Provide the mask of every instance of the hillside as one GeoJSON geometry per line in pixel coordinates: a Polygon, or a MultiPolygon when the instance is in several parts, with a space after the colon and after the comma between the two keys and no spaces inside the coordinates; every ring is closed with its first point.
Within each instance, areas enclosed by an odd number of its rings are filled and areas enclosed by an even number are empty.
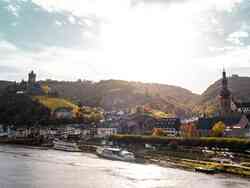
{"type": "Polygon", "coordinates": [[[50,110],[41,104],[36,101],[31,99],[32,98],[27,95],[11,94],[7,94],[0,96],[0,124],[6,124],[18,126],[34,126],[35,124],[46,125],[49,119],[50,115],[50,110]]]}
{"type": "MultiPolygon", "coordinates": [[[[70,82],[64,81],[58,81],[49,80],[45,81],[39,81],[43,88],[49,87],[51,92],[56,92],[60,97],[73,102],[77,105],[80,101],[82,105],[94,107],[100,106],[106,110],[132,109],[136,107],[136,106],[145,105],[154,109],[159,110],[171,115],[177,115],[183,117],[191,115],[195,102],[199,99],[199,95],[193,93],[183,88],[175,86],[160,84],[151,83],[131,82],[119,80],[104,80],[99,82],[83,81],[70,82]]],[[[64,101],[59,101],[49,98],[39,97],[40,102],[51,109],[58,107],[62,104],[69,105],[64,101]]]]}
{"type": "MultiPolygon", "coordinates": [[[[56,91],[59,95],[59,97],[65,99],[46,98],[40,97],[40,102],[51,109],[62,106],[75,107],[72,103],[66,100],[72,101],[77,105],[80,101],[83,105],[95,107],[99,106],[107,110],[113,110],[133,108],[137,106],[144,105],[151,107],[154,109],[163,111],[171,115],[177,115],[183,117],[191,116],[194,113],[203,113],[212,114],[218,110],[219,104],[219,94],[221,86],[221,80],[216,81],[214,84],[210,85],[204,93],[200,96],[180,87],[161,84],[135,82],[131,82],[119,80],[106,80],[98,82],[84,81],[69,82],[65,81],[58,81],[48,80],[39,82],[44,86],[48,86],[52,91],[56,91]]],[[[250,101],[250,77],[238,77],[234,76],[229,78],[229,88],[233,94],[235,100],[240,101],[250,101]]],[[[4,88],[12,82],[0,81],[0,95],[4,88]]]]}
{"type": "Polygon", "coordinates": [[[77,105],[74,104],[67,100],[59,98],[54,97],[40,96],[34,96],[33,99],[36,100],[41,104],[48,108],[52,111],[53,111],[58,108],[63,107],[68,107],[73,109],[77,109],[78,108],[77,105]]]}
{"type": "MultiPolygon", "coordinates": [[[[250,77],[244,77],[234,76],[228,78],[228,82],[229,88],[233,96],[234,100],[238,101],[239,102],[249,102],[250,100],[250,77]]],[[[222,79],[218,80],[207,88],[207,89],[201,96],[197,103],[197,108],[201,111],[205,109],[205,111],[214,111],[219,105],[219,95],[221,87],[221,80],[222,79]]]]}
{"type": "Polygon", "coordinates": [[[84,81],[72,82],[67,82],[51,81],[52,80],[40,82],[43,85],[48,85],[53,91],[57,91],[60,97],[66,98],[72,100],[76,102],[80,102],[84,105],[91,106],[98,106],[102,107],[106,110],[113,110],[122,109],[133,108],[139,105],[147,105],[152,107],[152,108],[161,110],[170,114],[174,114],[182,116],[186,116],[190,114],[192,106],[199,96],[187,90],[180,87],[173,86],[161,84],[150,84],[138,82],[131,82],[119,80],[108,80],[97,82],[84,81]]]}
{"type": "Polygon", "coordinates": [[[12,83],[13,85],[13,82],[7,81],[1,81],[0,79],[0,94],[3,93],[3,92],[7,86],[11,85],[12,83]]]}

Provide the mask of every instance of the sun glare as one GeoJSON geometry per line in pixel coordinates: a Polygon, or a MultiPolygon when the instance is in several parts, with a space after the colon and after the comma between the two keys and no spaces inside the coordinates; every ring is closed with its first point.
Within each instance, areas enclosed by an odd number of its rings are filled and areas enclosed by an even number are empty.
{"type": "Polygon", "coordinates": [[[166,7],[141,5],[136,7],[131,8],[119,15],[119,18],[111,20],[103,25],[102,30],[101,37],[102,53],[101,58],[114,69],[119,66],[118,70],[122,70],[123,74],[119,73],[120,77],[122,74],[122,79],[131,79],[147,81],[149,75],[153,76],[156,82],[162,80],[160,72],[165,69],[171,68],[173,70],[180,65],[184,65],[188,58],[190,58],[194,52],[195,48],[195,31],[192,22],[192,15],[187,12],[184,8],[180,12],[180,6],[174,6],[166,7]],[[158,70],[154,73],[152,74],[152,70],[158,70]],[[139,75],[138,70],[142,70],[139,75]]]}

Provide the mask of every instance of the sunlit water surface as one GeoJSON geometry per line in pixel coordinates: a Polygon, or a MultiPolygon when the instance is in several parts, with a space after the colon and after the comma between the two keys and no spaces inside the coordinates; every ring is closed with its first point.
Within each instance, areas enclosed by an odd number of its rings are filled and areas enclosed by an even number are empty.
{"type": "Polygon", "coordinates": [[[52,150],[47,150],[29,149],[18,146],[8,146],[4,145],[0,147],[0,187],[3,188],[76,188],[123,188],[127,187],[138,188],[250,188],[250,180],[232,176],[224,175],[209,175],[169,168],[164,168],[154,165],[137,164],[101,159],[92,154],[80,153],[74,153],[52,150]]]}

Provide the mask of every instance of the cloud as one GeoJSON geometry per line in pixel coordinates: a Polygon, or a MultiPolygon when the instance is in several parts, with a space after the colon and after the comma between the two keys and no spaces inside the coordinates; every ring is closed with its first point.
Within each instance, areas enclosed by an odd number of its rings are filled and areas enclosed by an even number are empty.
{"type": "MultiPolygon", "coordinates": [[[[93,0],[62,0],[58,1],[46,0],[1,0],[0,5],[0,52],[1,66],[16,67],[21,73],[16,76],[17,80],[26,77],[26,73],[33,69],[37,72],[41,79],[46,78],[73,80],[84,78],[98,80],[112,78],[174,84],[193,89],[198,92],[204,89],[211,80],[213,81],[220,76],[220,71],[224,64],[228,69],[237,66],[246,67],[249,62],[250,30],[250,22],[249,18],[250,6],[247,0],[211,0],[207,1],[197,0],[93,0]]],[[[1,78],[10,78],[7,74],[1,74],[1,78]]]]}
{"type": "MultiPolygon", "coordinates": [[[[225,10],[230,11],[238,4],[242,2],[242,0],[219,0],[221,1],[215,0],[204,1],[200,0],[131,0],[132,4],[136,5],[140,3],[151,4],[160,4],[164,5],[179,4],[186,4],[190,5],[194,8],[199,9],[198,11],[203,10],[201,11],[209,9],[214,8],[218,10],[225,10]]],[[[192,11],[191,9],[190,11],[192,11]]]]}
{"type": "Polygon", "coordinates": [[[11,51],[12,52],[17,50],[16,46],[15,46],[12,44],[6,41],[2,41],[4,40],[0,41],[0,48],[1,52],[6,51],[4,52],[9,51],[11,51]]]}
{"type": "Polygon", "coordinates": [[[19,7],[17,6],[11,5],[11,4],[7,6],[7,10],[11,12],[14,16],[18,17],[19,16],[18,9],[19,11],[19,7]]]}
{"type": "Polygon", "coordinates": [[[82,30],[90,32],[94,35],[96,35],[98,31],[98,27],[99,21],[94,17],[79,17],[74,15],[70,12],[65,10],[57,11],[50,11],[34,3],[30,0],[23,1],[21,0],[13,0],[11,1],[0,1],[0,39],[7,41],[14,44],[17,47],[23,50],[40,50],[43,48],[54,46],[71,47],[82,47],[87,48],[92,46],[95,41],[91,41],[86,37],[82,34],[82,30]],[[93,23],[91,26],[85,23],[84,21],[93,23]]]}
{"type": "Polygon", "coordinates": [[[240,45],[241,47],[244,43],[243,44],[242,39],[246,38],[250,37],[249,36],[248,32],[242,31],[237,31],[239,32],[234,32],[229,35],[227,39],[228,41],[235,45],[240,45]]]}

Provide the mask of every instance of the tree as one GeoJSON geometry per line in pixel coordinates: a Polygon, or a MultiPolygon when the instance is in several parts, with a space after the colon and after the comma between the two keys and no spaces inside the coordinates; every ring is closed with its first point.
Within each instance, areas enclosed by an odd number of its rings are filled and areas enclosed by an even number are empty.
{"type": "Polygon", "coordinates": [[[94,108],[86,107],[80,107],[82,108],[78,108],[75,113],[75,116],[78,121],[82,121],[88,123],[99,123],[103,118],[104,120],[103,114],[101,112],[94,108]]]}
{"type": "Polygon", "coordinates": [[[103,116],[100,112],[92,112],[90,115],[90,121],[95,123],[99,123],[104,117],[103,116]]]}
{"type": "Polygon", "coordinates": [[[192,123],[189,123],[182,125],[180,129],[181,129],[181,132],[182,136],[187,137],[194,137],[199,135],[198,132],[196,125],[192,123]]]}
{"type": "Polygon", "coordinates": [[[50,90],[49,86],[47,85],[42,85],[42,89],[44,93],[48,95],[50,90]]]}
{"type": "Polygon", "coordinates": [[[164,136],[165,135],[163,130],[160,128],[154,128],[153,131],[152,135],[155,136],[164,136]]]}
{"type": "Polygon", "coordinates": [[[214,113],[215,115],[218,111],[218,109],[215,105],[211,104],[208,104],[205,109],[204,111],[207,116],[210,117],[214,116],[214,113]]]}
{"type": "Polygon", "coordinates": [[[50,110],[46,107],[39,103],[38,101],[34,100],[29,96],[21,94],[5,94],[0,97],[0,123],[2,123],[8,125],[12,125],[16,126],[16,127],[25,125],[29,127],[36,125],[46,125],[50,117],[50,110]]]}
{"type": "Polygon", "coordinates": [[[224,132],[226,126],[225,125],[222,121],[218,121],[220,122],[215,123],[212,129],[212,135],[218,137],[219,137],[223,136],[223,132],[224,132]]]}

